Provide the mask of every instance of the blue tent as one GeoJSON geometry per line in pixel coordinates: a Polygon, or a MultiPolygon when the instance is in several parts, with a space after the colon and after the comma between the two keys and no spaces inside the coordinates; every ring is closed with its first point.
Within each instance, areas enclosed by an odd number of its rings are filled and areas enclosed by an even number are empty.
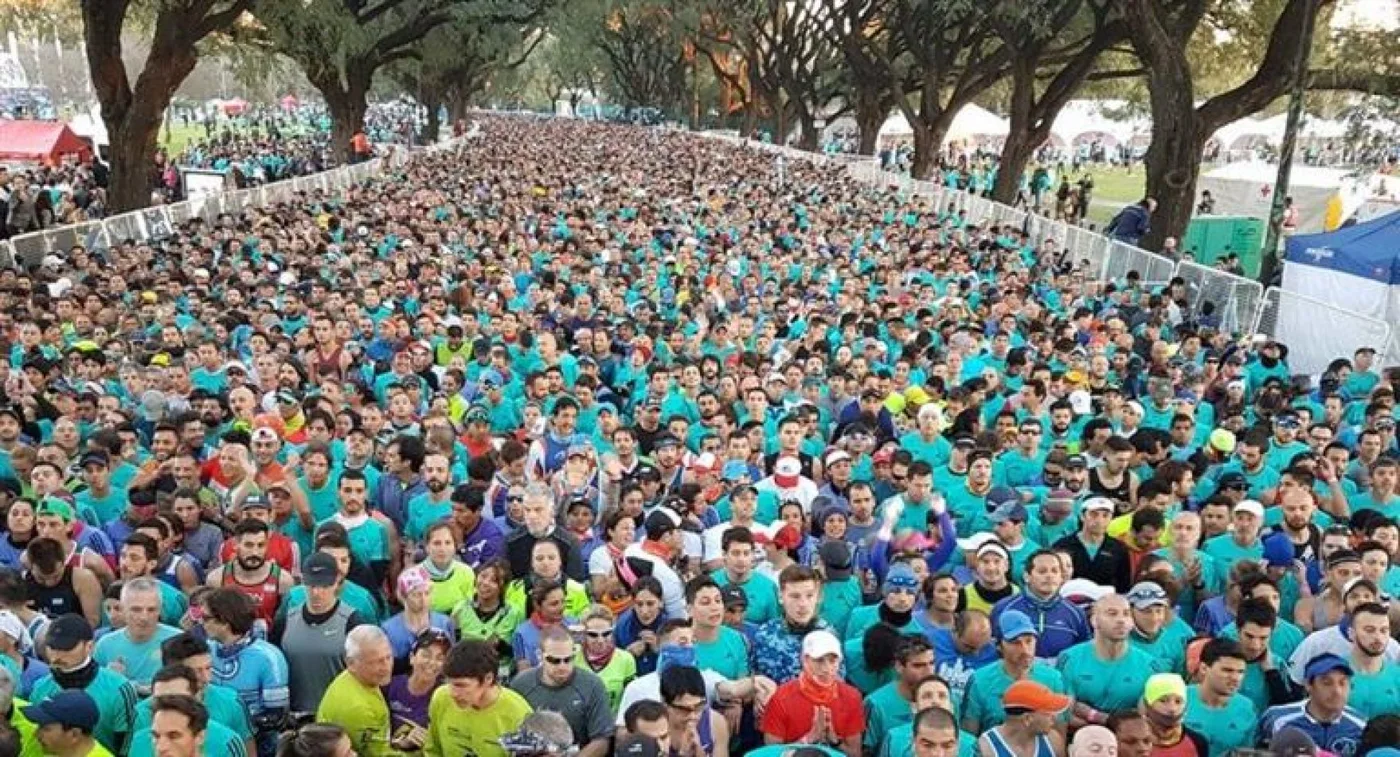
{"type": "Polygon", "coordinates": [[[1341,228],[1331,232],[1291,237],[1286,244],[1286,259],[1288,263],[1317,267],[1352,275],[1389,285],[1400,284],[1400,211],[1367,222],[1341,228]]]}
{"type": "Polygon", "coordinates": [[[1364,347],[1376,349],[1382,367],[1400,360],[1400,330],[1393,325],[1400,322],[1400,211],[1390,215],[1324,233],[1291,237],[1287,242],[1282,287],[1273,335],[1290,346],[1290,365],[1296,372],[1315,373],[1322,370],[1333,358],[1351,357],[1356,349],[1364,347]]]}

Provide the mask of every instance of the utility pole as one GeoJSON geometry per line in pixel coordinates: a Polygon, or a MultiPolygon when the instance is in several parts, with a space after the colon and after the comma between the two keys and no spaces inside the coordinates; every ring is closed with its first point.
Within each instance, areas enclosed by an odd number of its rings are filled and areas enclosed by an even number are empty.
{"type": "Polygon", "coordinates": [[[1274,188],[1268,228],[1264,245],[1259,280],[1268,287],[1280,265],[1280,247],[1285,210],[1285,202],[1288,195],[1292,164],[1304,111],[1307,77],[1316,18],[1318,14],[1318,0],[1305,0],[1306,6],[1303,21],[1303,33],[1298,47],[1287,113],[1286,125],[1280,150],[1278,173],[1274,188]]]}

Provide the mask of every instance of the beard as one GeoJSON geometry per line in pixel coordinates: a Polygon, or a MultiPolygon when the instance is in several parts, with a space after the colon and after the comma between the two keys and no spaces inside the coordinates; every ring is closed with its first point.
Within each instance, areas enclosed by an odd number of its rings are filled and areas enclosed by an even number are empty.
{"type": "Polygon", "coordinates": [[[259,556],[251,556],[247,557],[239,557],[237,560],[239,567],[246,571],[255,571],[262,567],[266,562],[266,558],[259,556]]]}
{"type": "Polygon", "coordinates": [[[434,479],[430,479],[426,481],[426,488],[433,493],[439,493],[447,489],[448,483],[445,481],[434,479]]]}

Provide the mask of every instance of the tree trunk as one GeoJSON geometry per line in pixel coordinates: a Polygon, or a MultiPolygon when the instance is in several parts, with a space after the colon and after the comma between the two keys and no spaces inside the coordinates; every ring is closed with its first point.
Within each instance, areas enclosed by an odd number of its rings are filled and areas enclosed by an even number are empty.
{"type": "Polygon", "coordinates": [[[346,82],[341,81],[339,75],[334,73],[327,77],[318,77],[311,81],[322,95],[332,119],[331,142],[333,153],[343,163],[348,164],[352,159],[351,139],[362,128],[367,105],[368,82],[362,82],[348,75],[346,82]]]}
{"type": "Polygon", "coordinates": [[[136,100],[126,112],[126,117],[117,123],[107,122],[111,156],[108,196],[109,216],[147,207],[151,202],[152,187],[150,181],[150,173],[161,123],[159,112],[152,113],[156,104],[150,101],[136,100]]]}
{"type": "Polygon", "coordinates": [[[1013,204],[1024,171],[1035,150],[1046,136],[1038,126],[1035,111],[1035,61],[1022,59],[1013,63],[1013,82],[1008,133],[1000,156],[996,181],[992,189],[992,200],[1008,205],[1013,204]]]}
{"type": "Polygon", "coordinates": [[[440,111],[442,103],[438,97],[428,97],[424,103],[428,110],[428,113],[423,132],[423,145],[433,145],[439,140],[441,123],[440,111]]]}
{"type": "Polygon", "coordinates": [[[921,121],[910,121],[914,145],[914,152],[911,165],[911,174],[913,178],[921,180],[928,179],[932,170],[937,145],[941,143],[941,135],[935,136],[929,126],[921,121]]]}
{"type": "Polygon", "coordinates": [[[855,110],[855,118],[859,134],[858,154],[872,157],[876,153],[878,146],[879,131],[887,117],[889,112],[888,102],[884,102],[880,98],[869,96],[863,89],[857,91],[854,102],[855,110]]]}
{"type": "Polygon", "coordinates": [[[1149,88],[1153,125],[1152,139],[1146,155],[1147,196],[1157,200],[1158,206],[1151,219],[1150,232],[1138,243],[1145,249],[1158,250],[1167,236],[1183,237],[1192,213],[1196,183],[1199,177],[1201,155],[1208,132],[1203,134],[1201,120],[1192,99],[1193,87],[1182,55],[1178,66],[1164,67],[1149,75],[1149,88]]]}
{"type": "Polygon", "coordinates": [[[798,149],[816,153],[820,148],[820,132],[817,128],[815,118],[802,107],[798,112],[798,118],[800,131],[798,149]]]}

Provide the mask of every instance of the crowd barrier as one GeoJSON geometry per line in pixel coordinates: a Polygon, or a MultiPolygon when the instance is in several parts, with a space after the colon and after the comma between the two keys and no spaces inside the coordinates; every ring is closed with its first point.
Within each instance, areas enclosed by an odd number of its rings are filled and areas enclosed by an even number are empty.
{"type": "MultiPolygon", "coordinates": [[[[707,137],[829,166],[840,166],[859,182],[913,196],[930,198],[938,210],[963,214],[969,223],[1008,225],[1024,230],[1039,250],[1052,241],[1055,249],[1066,250],[1085,273],[1101,281],[1122,282],[1130,270],[1138,273],[1143,286],[1160,287],[1179,277],[1186,283],[1189,316],[1202,317],[1234,333],[1277,336],[1281,329],[1297,340],[1310,308],[1325,316],[1318,321],[1345,325],[1351,350],[1367,345],[1383,351],[1382,360],[1400,360],[1400,348],[1391,344],[1391,325],[1319,300],[1273,288],[1266,291],[1260,282],[1188,260],[1179,261],[1112,239],[1084,227],[1021,211],[975,194],[884,170],[875,158],[864,156],[815,154],[783,146],[747,140],[727,134],[705,133],[707,137]]],[[[1315,373],[1326,367],[1293,366],[1303,373],[1315,373]]],[[[1339,348],[1346,346],[1338,342],[1337,354],[1352,354],[1339,348]]]]}
{"type": "Polygon", "coordinates": [[[400,146],[385,156],[360,163],[245,189],[206,194],[196,198],[176,203],[154,206],[95,221],[58,227],[15,237],[0,243],[0,266],[26,268],[38,267],[45,256],[54,253],[65,254],[76,245],[99,251],[129,239],[140,241],[158,240],[171,234],[178,225],[197,218],[212,222],[222,214],[263,207],[294,199],[299,193],[313,191],[336,192],[403,166],[414,154],[450,149],[480,134],[479,126],[464,136],[412,150],[400,146]]]}

